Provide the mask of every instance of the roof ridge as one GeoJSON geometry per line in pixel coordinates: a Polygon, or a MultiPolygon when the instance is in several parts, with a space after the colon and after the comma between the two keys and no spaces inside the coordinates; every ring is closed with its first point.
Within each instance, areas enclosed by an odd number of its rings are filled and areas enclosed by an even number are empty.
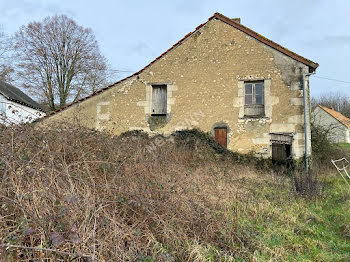
{"type": "Polygon", "coordinates": [[[122,82],[135,76],[136,76],[141,73],[166,54],[174,49],[194,33],[204,26],[206,24],[216,16],[212,15],[205,23],[198,25],[195,30],[187,34],[167,50],[144,67],[138,71],[133,74],[122,79],[108,86],[96,91],[88,96],[77,100],[76,101],[69,104],[50,113],[44,116],[43,118],[46,118],[63,110],[73,105],[74,104],[79,103],[89,98],[107,90],[122,82]]]}
{"type": "Polygon", "coordinates": [[[159,56],[144,67],[140,70],[131,75],[124,78],[108,86],[96,91],[88,96],[82,98],[75,101],[44,116],[43,118],[46,118],[59,112],[73,105],[81,102],[89,98],[105,91],[111,88],[124,81],[140,74],[158,60],[181,44],[194,33],[204,26],[210,21],[215,18],[232,26],[242,31],[266,44],[291,57],[298,61],[307,65],[315,70],[319,65],[289,50],[266,38],[252,30],[246,27],[239,23],[233,21],[229,18],[225,16],[220,13],[216,12],[213,16],[209,17],[207,21],[203,23],[196,27],[194,31],[190,32],[168,49],[159,56]]]}
{"type": "Polygon", "coordinates": [[[0,94],[6,98],[7,100],[15,102],[40,111],[44,112],[44,111],[41,105],[34,100],[20,89],[12,85],[1,80],[0,81],[0,94]]]}
{"type": "Polygon", "coordinates": [[[240,30],[254,38],[266,44],[275,49],[296,60],[312,68],[311,72],[315,71],[319,64],[312,61],[300,55],[299,55],[292,51],[263,36],[251,29],[235,21],[220,13],[216,12],[214,16],[224,22],[240,30]]]}

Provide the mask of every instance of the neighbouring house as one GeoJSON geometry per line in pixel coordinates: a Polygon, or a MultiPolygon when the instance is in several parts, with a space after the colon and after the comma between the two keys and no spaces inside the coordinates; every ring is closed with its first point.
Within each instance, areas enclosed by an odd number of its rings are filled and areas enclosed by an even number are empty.
{"type": "Polygon", "coordinates": [[[292,156],[299,158],[303,156],[305,151],[303,105],[303,78],[306,91],[306,106],[308,134],[308,145],[310,150],[310,135],[309,78],[304,76],[316,70],[317,64],[275,43],[241,24],[239,19],[231,19],[216,12],[208,21],[202,24],[145,67],[134,74],[52,113],[45,117],[41,123],[50,124],[59,121],[78,121],[87,127],[118,134],[130,130],[141,130],[151,133],[169,134],[176,130],[195,128],[211,133],[219,143],[231,150],[243,153],[254,152],[264,157],[285,158],[292,156]]]}
{"type": "Polygon", "coordinates": [[[319,104],[312,112],[312,119],[314,124],[322,127],[327,133],[330,140],[334,143],[350,143],[350,119],[346,117],[332,108],[328,108],[319,104]]]}
{"type": "Polygon", "coordinates": [[[31,122],[46,115],[42,108],[40,104],[31,99],[28,95],[24,94],[21,90],[13,86],[2,81],[0,81],[0,124],[6,124],[4,125],[15,124],[20,124],[24,123],[31,122]]]}

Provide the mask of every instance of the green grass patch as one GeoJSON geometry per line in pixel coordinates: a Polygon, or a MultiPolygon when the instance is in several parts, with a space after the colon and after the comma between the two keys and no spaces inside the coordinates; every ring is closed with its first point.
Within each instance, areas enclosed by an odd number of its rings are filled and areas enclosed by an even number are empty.
{"type": "Polygon", "coordinates": [[[249,255],[243,254],[238,256],[237,259],[249,260],[254,257],[258,261],[299,261],[350,261],[350,196],[343,180],[339,176],[331,175],[325,179],[328,186],[326,190],[324,199],[316,201],[310,201],[298,198],[289,199],[288,189],[275,188],[276,186],[265,186],[257,188],[249,188],[254,192],[249,200],[245,204],[241,202],[239,205],[239,222],[238,230],[241,234],[242,239],[246,238],[248,242],[249,255]]]}
{"type": "Polygon", "coordinates": [[[350,143],[339,143],[338,145],[343,148],[349,150],[350,150],[350,143]]]}

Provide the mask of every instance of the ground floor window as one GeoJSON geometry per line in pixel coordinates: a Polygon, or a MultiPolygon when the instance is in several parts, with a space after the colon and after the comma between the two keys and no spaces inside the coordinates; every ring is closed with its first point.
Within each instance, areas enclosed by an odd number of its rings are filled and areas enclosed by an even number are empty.
{"type": "Polygon", "coordinates": [[[292,145],[293,135],[290,133],[270,133],[271,137],[272,157],[272,161],[276,163],[285,163],[292,158],[292,145]]]}
{"type": "Polygon", "coordinates": [[[276,143],[272,144],[272,160],[276,162],[283,162],[288,160],[291,156],[291,145],[285,144],[279,144],[276,143]]]}

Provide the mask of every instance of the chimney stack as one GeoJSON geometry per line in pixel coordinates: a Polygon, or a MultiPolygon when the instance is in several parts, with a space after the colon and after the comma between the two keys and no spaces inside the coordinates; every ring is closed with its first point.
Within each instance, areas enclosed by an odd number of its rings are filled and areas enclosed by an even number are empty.
{"type": "Polygon", "coordinates": [[[240,24],[241,23],[241,19],[239,18],[233,18],[231,19],[234,23],[235,22],[240,24]]]}

